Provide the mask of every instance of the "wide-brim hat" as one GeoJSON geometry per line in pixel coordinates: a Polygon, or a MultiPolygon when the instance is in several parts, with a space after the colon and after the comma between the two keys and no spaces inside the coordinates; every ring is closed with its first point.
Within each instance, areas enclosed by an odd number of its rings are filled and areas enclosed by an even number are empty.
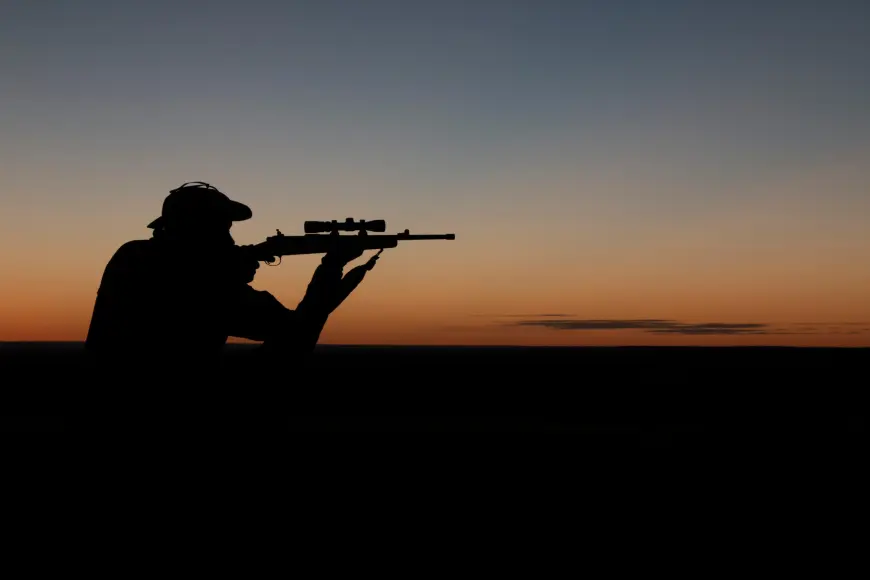
{"type": "Polygon", "coordinates": [[[246,205],[231,199],[226,195],[207,183],[201,182],[188,182],[170,192],[163,203],[161,216],[152,221],[147,227],[153,229],[159,229],[169,220],[202,221],[200,220],[219,218],[234,222],[247,220],[252,217],[252,210],[246,205]]]}

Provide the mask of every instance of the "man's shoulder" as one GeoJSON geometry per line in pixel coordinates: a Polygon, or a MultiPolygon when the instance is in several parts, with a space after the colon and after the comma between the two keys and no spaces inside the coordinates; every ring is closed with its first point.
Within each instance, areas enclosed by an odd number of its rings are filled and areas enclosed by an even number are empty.
{"type": "Polygon", "coordinates": [[[131,240],[124,243],[119,247],[116,253],[132,253],[136,252],[151,251],[154,247],[153,239],[137,239],[135,240],[131,240]]]}
{"type": "Polygon", "coordinates": [[[115,252],[113,258],[116,259],[132,259],[148,257],[157,255],[161,253],[159,245],[155,243],[153,239],[139,239],[128,241],[119,246],[115,252]]]}
{"type": "Polygon", "coordinates": [[[149,239],[127,241],[117,248],[112,257],[108,266],[110,270],[123,269],[125,270],[132,267],[139,268],[149,263],[153,263],[158,257],[160,253],[159,248],[149,239]]]}

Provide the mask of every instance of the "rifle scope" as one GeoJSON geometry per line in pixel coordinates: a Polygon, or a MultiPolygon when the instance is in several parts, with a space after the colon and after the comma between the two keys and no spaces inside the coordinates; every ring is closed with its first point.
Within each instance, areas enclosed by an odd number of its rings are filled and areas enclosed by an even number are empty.
{"type": "Polygon", "coordinates": [[[386,226],[385,220],[376,220],[370,221],[362,220],[356,221],[352,218],[348,218],[343,222],[335,220],[329,221],[304,221],[304,232],[307,234],[313,234],[339,232],[353,232],[357,231],[376,232],[386,232],[386,226]]]}

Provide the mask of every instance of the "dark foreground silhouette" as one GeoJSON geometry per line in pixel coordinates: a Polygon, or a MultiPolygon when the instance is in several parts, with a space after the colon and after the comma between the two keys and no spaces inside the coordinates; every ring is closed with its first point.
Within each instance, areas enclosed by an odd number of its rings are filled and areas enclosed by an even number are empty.
{"type": "Polygon", "coordinates": [[[146,398],[163,389],[175,394],[191,392],[191,384],[180,390],[170,386],[176,381],[206,385],[225,380],[229,370],[222,358],[227,339],[234,337],[260,342],[249,355],[255,365],[289,364],[292,370],[283,380],[304,381],[301,366],[314,349],[329,318],[376,264],[381,251],[409,240],[455,240],[454,234],[412,235],[407,231],[396,235],[369,235],[368,231],[385,231],[384,220],[305,222],[305,236],[284,236],[281,232],[258,245],[238,246],[231,234],[232,223],[252,218],[252,210],[205,182],[189,182],[171,191],[163,201],[161,216],[150,222],[151,238],[126,241],[111,256],[100,280],[85,344],[88,359],[80,380],[88,384],[127,385],[147,377],[151,387],[142,393],[146,398]],[[291,310],[270,293],[250,287],[261,262],[273,263],[282,256],[324,253],[299,304],[291,310]],[[369,249],[381,250],[364,263],[345,272],[345,267],[369,249]],[[343,230],[357,233],[349,236],[340,235],[343,230]]]}
{"type": "Polygon", "coordinates": [[[161,216],[151,222],[152,238],[131,240],[116,250],[103,271],[85,344],[93,365],[94,380],[123,382],[136,373],[178,372],[182,368],[214,367],[229,336],[261,341],[260,353],[301,356],[312,351],[329,316],[359,284],[366,272],[373,267],[377,257],[345,274],[344,267],[364,252],[351,244],[334,245],[325,255],[313,275],[304,298],[294,310],[280,303],[271,293],[251,288],[260,260],[269,258],[251,252],[248,246],[237,246],[230,232],[234,222],[251,219],[253,210],[204,182],[190,182],[172,190],[163,201],[161,216]]]}
{"type": "Polygon", "coordinates": [[[64,432],[126,433],[273,433],[307,431],[533,431],[577,434],[599,440],[627,439],[646,445],[767,442],[786,445],[816,445],[844,450],[860,444],[865,427],[866,370],[870,361],[870,349],[709,348],[566,348],[318,347],[308,359],[290,364],[277,359],[266,365],[252,356],[250,345],[228,345],[215,373],[154,375],[147,372],[108,382],[93,381],[82,344],[37,344],[0,344],[6,411],[43,419],[43,427],[62,425],[64,432]]]}

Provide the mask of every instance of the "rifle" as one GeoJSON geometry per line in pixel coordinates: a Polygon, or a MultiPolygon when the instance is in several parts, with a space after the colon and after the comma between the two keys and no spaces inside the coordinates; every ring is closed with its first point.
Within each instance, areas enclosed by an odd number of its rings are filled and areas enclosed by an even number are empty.
{"type": "Polygon", "coordinates": [[[257,260],[271,264],[277,260],[279,265],[281,256],[327,253],[344,247],[361,250],[396,248],[401,241],[436,240],[455,240],[455,234],[442,234],[412,235],[407,229],[401,233],[390,235],[370,235],[369,232],[386,232],[386,220],[356,221],[352,218],[348,218],[343,222],[333,221],[304,221],[305,236],[287,236],[276,230],[276,235],[267,237],[266,241],[253,245],[243,246],[244,250],[257,260]],[[358,235],[341,235],[340,232],[358,232],[358,235]]]}

